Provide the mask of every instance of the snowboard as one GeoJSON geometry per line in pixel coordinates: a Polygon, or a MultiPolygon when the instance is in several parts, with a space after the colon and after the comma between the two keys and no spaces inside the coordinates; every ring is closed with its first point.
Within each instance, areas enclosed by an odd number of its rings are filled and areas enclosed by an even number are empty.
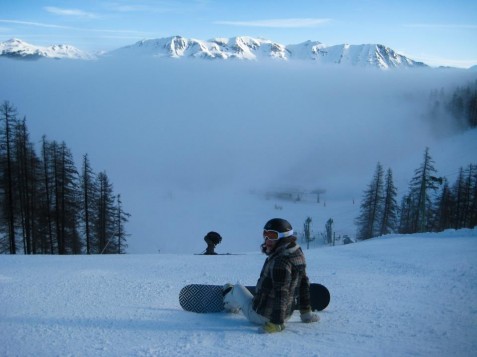
{"type": "MultiPolygon", "coordinates": [[[[199,313],[212,313],[224,311],[223,300],[223,285],[190,284],[183,287],[179,294],[179,303],[184,310],[199,313]]],[[[310,286],[310,292],[311,306],[313,311],[321,311],[327,307],[330,301],[330,295],[329,290],[324,286],[313,282],[310,286]]],[[[255,286],[245,286],[253,295],[255,292],[255,286]]],[[[299,309],[297,305],[295,309],[299,309]]]]}

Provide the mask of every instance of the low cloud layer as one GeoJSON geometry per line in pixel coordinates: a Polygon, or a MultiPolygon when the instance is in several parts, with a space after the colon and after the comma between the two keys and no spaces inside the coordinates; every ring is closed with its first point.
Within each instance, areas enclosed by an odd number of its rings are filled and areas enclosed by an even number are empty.
{"type": "MultiPolygon", "coordinates": [[[[96,173],[105,169],[132,216],[129,229],[134,238],[130,243],[132,251],[147,251],[148,241],[166,239],[156,235],[157,229],[169,237],[177,235],[174,228],[182,222],[194,222],[200,219],[201,223],[191,223],[191,229],[205,230],[219,219],[231,223],[234,213],[230,200],[238,192],[244,197],[250,192],[279,187],[321,188],[327,190],[328,199],[358,197],[371,176],[377,161],[388,167],[399,167],[399,163],[416,157],[419,161],[424,148],[437,142],[429,121],[423,119],[430,91],[437,88],[465,83],[470,76],[468,72],[438,70],[390,72],[346,70],[342,68],[318,68],[310,64],[196,63],[167,61],[119,62],[106,60],[95,62],[0,62],[0,99],[11,101],[26,118],[32,140],[38,143],[44,133],[51,140],[65,141],[72,150],[78,163],[83,154],[87,152],[96,173]],[[209,204],[214,206],[209,217],[205,212],[209,204]],[[227,215],[216,205],[228,207],[227,215]],[[163,222],[161,230],[157,226],[157,222],[163,222]],[[184,197],[196,197],[192,202],[184,197]]],[[[404,182],[412,173],[396,172],[396,180],[404,182]]],[[[252,217],[250,222],[261,222],[267,217],[252,217]]],[[[236,209],[247,210],[241,202],[235,202],[236,209]]],[[[453,127],[446,127],[450,135],[453,127]]]]}

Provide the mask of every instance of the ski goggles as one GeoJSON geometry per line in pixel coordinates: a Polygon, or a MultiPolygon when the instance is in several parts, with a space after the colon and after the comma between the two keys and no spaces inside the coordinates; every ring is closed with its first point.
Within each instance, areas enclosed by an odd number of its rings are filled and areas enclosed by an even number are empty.
{"type": "Polygon", "coordinates": [[[278,239],[287,237],[292,236],[294,232],[292,230],[285,232],[280,232],[273,230],[264,230],[263,233],[263,238],[266,240],[278,240],[278,239]]]}

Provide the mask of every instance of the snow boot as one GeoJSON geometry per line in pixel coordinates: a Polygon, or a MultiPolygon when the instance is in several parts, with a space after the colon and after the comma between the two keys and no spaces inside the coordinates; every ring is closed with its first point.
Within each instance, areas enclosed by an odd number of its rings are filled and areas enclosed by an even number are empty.
{"type": "Polygon", "coordinates": [[[223,286],[223,290],[222,292],[224,299],[224,308],[225,312],[230,313],[234,313],[236,314],[240,312],[240,307],[239,307],[232,303],[231,295],[234,287],[232,283],[228,283],[223,286]]]}

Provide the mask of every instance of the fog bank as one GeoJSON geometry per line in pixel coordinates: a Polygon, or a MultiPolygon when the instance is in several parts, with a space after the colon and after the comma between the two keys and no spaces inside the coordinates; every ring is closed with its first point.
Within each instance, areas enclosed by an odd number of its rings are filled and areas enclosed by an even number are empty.
{"type": "MultiPolygon", "coordinates": [[[[394,175],[399,185],[404,186],[413,174],[404,162],[419,163],[425,147],[438,147],[442,139],[437,137],[429,121],[423,118],[431,90],[463,84],[472,79],[471,72],[437,70],[384,72],[313,66],[307,63],[208,63],[147,60],[136,61],[110,60],[96,61],[47,61],[25,62],[0,60],[0,99],[11,101],[26,118],[32,141],[39,142],[43,133],[51,140],[65,141],[72,150],[78,166],[83,154],[88,153],[95,173],[106,169],[117,193],[121,193],[125,207],[132,215],[128,225],[130,252],[198,251],[204,245],[202,238],[210,229],[220,230],[228,239],[226,247],[232,250],[256,249],[255,238],[243,242],[241,237],[256,234],[267,219],[279,214],[296,215],[296,225],[301,226],[307,214],[316,215],[317,207],[310,205],[291,207],[287,212],[277,212],[273,202],[265,201],[258,193],[285,187],[307,190],[324,188],[326,200],[352,201],[359,198],[371,177],[377,161],[388,167],[399,169],[394,175]]],[[[441,124],[450,138],[456,133],[450,120],[441,124]]]]}

